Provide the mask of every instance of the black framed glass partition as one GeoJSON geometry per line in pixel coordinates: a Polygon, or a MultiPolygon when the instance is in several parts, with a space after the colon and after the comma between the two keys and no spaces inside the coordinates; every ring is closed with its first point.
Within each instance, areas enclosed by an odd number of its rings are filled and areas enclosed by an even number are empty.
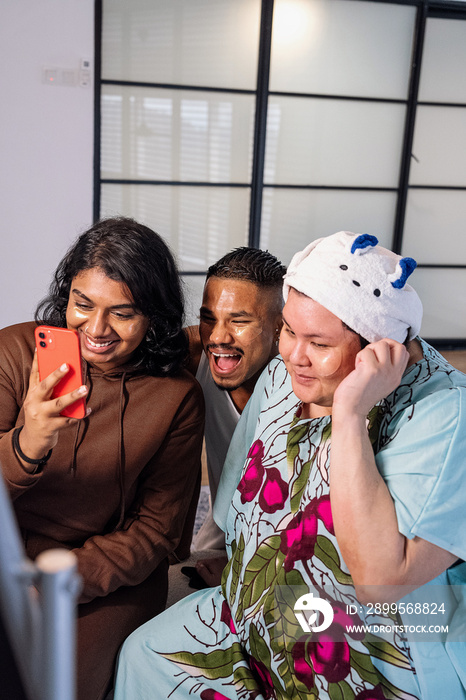
{"type": "Polygon", "coordinates": [[[465,345],[466,325],[461,309],[466,298],[466,250],[461,229],[466,200],[466,175],[462,154],[466,146],[464,69],[466,65],[466,3],[381,0],[261,0],[96,0],[96,123],[95,218],[118,213],[134,216],[158,231],[173,248],[185,277],[193,311],[197,308],[207,267],[231,248],[247,244],[269,249],[287,264],[294,253],[314,238],[344,229],[375,234],[383,245],[417,258],[419,265],[412,278],[426,305],[422,334],[438,344],[465,345]]]}

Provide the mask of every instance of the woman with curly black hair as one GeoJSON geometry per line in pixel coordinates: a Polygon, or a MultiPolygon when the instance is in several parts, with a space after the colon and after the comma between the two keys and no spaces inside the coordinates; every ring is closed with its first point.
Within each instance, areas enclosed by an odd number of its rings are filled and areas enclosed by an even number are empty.
{"type": "Polygon", "coordinates": [[[102,700],[108,691],[118,647],[132,630],[164,609],[167,591],[167,560],[181,539],[189,504],[199,484],[204,414],[202,391],[183,365],[188,351],[183,325],[183,300],[178,272],[171,251],[156,233],[130,218],[111,218],[99,222],[81,235],[59,264],[48,297],[39,304],[34,321],[0,330],[0,460],[29,556],[34,559],[44,548],[63,547],[74,550],[83,584],[78,610],[78,700],[102,700]],[[60,399],[52,398],[52,390],[69,369],[64,365],[39,382],[33,335],[36,322],[75,329],[80,339],[84,373],[84,386],[60,399]],[[87,409],[83,420],[61,416],[62,409],[85,396],[87,409]]]}
{"type": "Polygon", "coordinates": [[[135,368],[142,367],[146,373],[156,376],[170,376],[177,372],[185,360],[188,349],[186,335],[182,329],[184,309],[179,275],[172,255],[163,240],[150,229],[131,219],[122,217],[102,220],[82,235],[64,257],[56,270],[49,294],[39,305],[35,316],[37,322],[63,327],[67,325],[67,310],[69,303],[72,280],[80,273],[95,268],[103,271],[109,279],[123,284],[130,291],[135,307],[149,322],[147,333],[130,361],[135,368]]]}

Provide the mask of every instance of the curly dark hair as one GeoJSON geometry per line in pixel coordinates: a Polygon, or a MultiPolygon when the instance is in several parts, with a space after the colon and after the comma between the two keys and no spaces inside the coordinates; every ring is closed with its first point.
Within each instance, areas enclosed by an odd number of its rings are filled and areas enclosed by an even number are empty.
{"type": "Polygon", "coordinates": [[[286,272],[286,268],[271,252],[251,247],[238,247],[229,252],[208,268],[206,282],[212,277],[248,281],[256,285],[270,295],[271,312],[280,313],[283,303],[282,291],[283,287],[283,277],[286,272]]]}
{"type": "Polygon", "coordinates": [[[283,277],[286,272],[286,267],[273,255],[269,252],[257,248],[249,247],[238,247],[229,252],[208,268],[206,279],[209,279],[211,276],[249,281],[263,288],[277,287],[282,289],[283,285],[283,277]]]}
{"type": "Polygon", "coordinates": [[[149,327],[145,337],[132,357],[132,364],[134,368],[154,376],[172,376],[178,373],[184,363],[188,350],[187,338],[183,330],[184,314],[184,301],[179,273],[172,253],[160,236],[152,230],[130,218],[122,217],[112,217],[99,221],[81,235],[67,253],[58,266],[47,297],[40,302],[36,310],[35,319],[38,323],[66,327],[66,312],[72,280],[81,272],[93,268],[101,268],[109,278],[124,284],[131,294],[137,310],[149,320],[149,327]]]}

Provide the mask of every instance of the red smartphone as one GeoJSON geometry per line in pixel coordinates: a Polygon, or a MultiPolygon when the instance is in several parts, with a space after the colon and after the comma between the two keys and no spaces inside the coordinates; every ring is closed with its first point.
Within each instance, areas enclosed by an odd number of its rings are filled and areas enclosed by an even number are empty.
{"type": "MultiPolygon", "coordinates": [[[[80,343],[77,331],[69,329],[49,326],[38,326],[35,330],[35,335],[40,381],[44,379],[64,363],[68,364],[69,370],[62,380],[54,388],[52,394],[53,398],[67,394],[83,385],[80,343]]],[[[79,398],[72,404],[61,411],[61,415],[76,418],[84,418],[86,409],[84,398],[79,398]]]]}

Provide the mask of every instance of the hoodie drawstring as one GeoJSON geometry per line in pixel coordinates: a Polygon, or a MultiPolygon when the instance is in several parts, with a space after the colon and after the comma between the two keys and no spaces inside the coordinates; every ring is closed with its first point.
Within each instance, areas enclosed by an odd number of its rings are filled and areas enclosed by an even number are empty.
{"type": "MultiPolygon", "coordinates": [[[[125,463],[124,440],[124,433],[123,422],[127,399],[125,392],[125,384],[127,372],[123,370],[118,378],[120,382],[118,408],[118,466],[117,477],[120,495],[119,502],[119,512],[118,521],[113,531],[117,531],[121,526],[124,520],[126,507],[125,498],[125,463]]],[[[77,464],[77,452],[80,441],[80,437],[85,431],[84,421],[78,421],[76,427],[70,471],[74,475],[76,474],[77,464]]],[[[89,385],[88,399],[90,397],[92,389],[92,374],[86,372],[85,380],[89,385]]],[[[104,378],[110,381],[115,380],[116,376],[109,374],[104,378]]]]}
{"type": "Polygon", "coordinates": [[[125,461],[124,446],[123,423],[124,413],[126,405],[125,394],[124,390],[125,386],[125,382],[126,372],[122,372],[120,383],[119,404],[119,446],[118,469],[118,478],[120,493],[120,510],[118,522],[114,530],[115,531],[119,529],[124,521],[125,511],[125,461]]]}
{"type": "MultiPolygon", "coordinates": [[[[85,423],[81,420],[77,421],[71,461],[70,470],[71,473],[74,477],[76,475],[77,465],[77,452],[80,442],[80,434],[84,431],[85,423]]],[[[88,400],[91,394],[92,388],[92,379],[90,375],[87,371],[87,366],[83,361],[83,383],[88,385],[88,389],[87,400],[88,400]]]]}

